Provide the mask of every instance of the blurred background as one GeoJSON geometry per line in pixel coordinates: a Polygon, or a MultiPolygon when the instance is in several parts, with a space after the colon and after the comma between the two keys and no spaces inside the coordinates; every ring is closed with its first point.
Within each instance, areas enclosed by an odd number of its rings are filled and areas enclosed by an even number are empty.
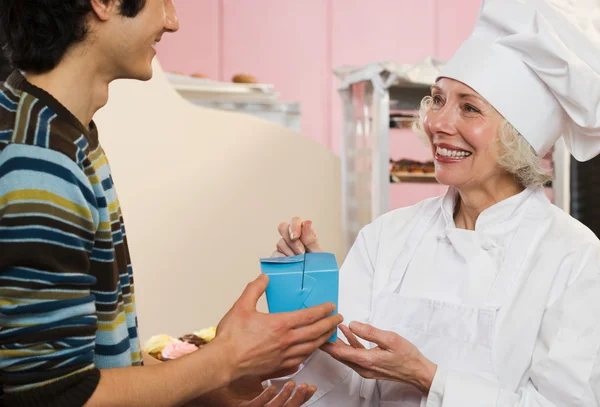
{"type": "MultiPolygon", "coordinates": [[[[142,340],[158,333],[178,335],[216,324],[248,282],[260,272],[259,257],[270,255],[278,239],[277,225],[296,216],[313,220],[324,249],[336,254],[340,266],[360,229],[385,212],[445,193],[446,187],[436,182],[430,152],[411,130],[417,108],[443,66],[472,31],[480,6],[479,0],[177,0],[181,31],[165,35],[157,47],[153,78],[150,82],[118,81],[111,85],[110,102],[95,117],[102,143],[109,156],[124,213],[133,260],[142,340]]],[[[555,204],[582,221],[598,234],[600,223],[597,159],[583,165],[571,161],[560,143],[545,159],[556,175],[545,191],[555,204]]],[[[0,79],[10,72],[7,62],[0,58],[0,79]]]]}

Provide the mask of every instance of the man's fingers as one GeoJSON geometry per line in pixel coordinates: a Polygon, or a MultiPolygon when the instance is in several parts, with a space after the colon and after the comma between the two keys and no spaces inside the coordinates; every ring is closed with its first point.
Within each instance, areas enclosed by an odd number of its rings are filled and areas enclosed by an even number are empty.
{"type": "Polygon", "coordinates": [[[299,357],[294,357],[290,359],[285,360],[280,366],[281,369],[284,370],[295,368],[297,370],[299,365],[305,362],[308,356],[297,356],[299,357]]]}
{"type": "Polygon", "coordinates": [[[316,386],[309,386],[306,384],[301,384],[296,390],[296,391],[288,401],[284,405],[284,407],[298,407],[302,405],[308,401],[312,397],[316,391],[316,386]]]}
{"type": "Polygon", "coordinates": [[[281,369],[261,376],[261,381],[265,381],[266,380],[291,376],[298,372],[299,368],[300,363],[289,368],[281,369]]]}
{"type": "Polygon", "coordinates": [[[257,397],[244,406],[251,407],[263,407],[273,399],[277,394],[277,389],[273,386],[271,386],[266,389],[257,397]]]}
{"type": "Polygon", "coordinates": [[[326,303],[297,311],[279,314],[287,321],[289,326],[294,327],[298,327],[310,325],[326,317],[336,310],[336,306],[332,303],[326,303]]]}
{"type": "Polygon", "coordinates": [[[286,383],[280,393],[275,396],[265,407],[283,407],[292,394],[295,387],[295,383],[290,381],[290,382],[286,383]]]}
{"type": "Polygon", "coordinates": [[[338,326],[342,332],[346,338],[347,338],[350,345],[355,348],[359,349],[363,349],[365,348],[362,344],[358,339],[347,326],[343,325],[338,326]]]}
{"type": "Polygon", "coordinates": [[[339,324],[343,323],[343,317],[338,314],[321,319],[310,325],[303,326],[294,330],[292,334],[292,343],[301,343],[316,339],[330,332],[333,333],[339,324]]]}
{"type": "Polygon", "coordinates": [[[286,352],[286,358],[296,357],[300,357],[307,358],[316,350],[326,343],[331,336],[335,333],[335,329],[327,332],[318,338],[309,342],[300,343],[290,348],[286,352]]]}
{"type": "Polygon", "coordinates": [[[260,274],[255,280],[248,284],[240,297],[237,302],[241,304],[248,309],[256,309],[257,302],[264,293],[267,287],[269,281],[269,277],[265,274],[260,274]]]}

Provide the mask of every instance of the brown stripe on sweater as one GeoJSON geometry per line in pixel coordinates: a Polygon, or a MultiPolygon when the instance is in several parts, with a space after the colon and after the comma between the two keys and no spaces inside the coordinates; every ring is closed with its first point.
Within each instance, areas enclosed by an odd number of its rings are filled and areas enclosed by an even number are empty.
{"type": "Polygon", "coordinates": [[[25,93],[21,99],[16,116],[15,125],[15,129],[13,133],[12,141],[19,144],[25,143],[26,139],[27,128],[29,113],[31,109],[31,105],[35,103],[39,103],[38,99],[29,94],[25,93]]]}
{"type": "Polygon", "coordinates": [[[10,343],[20,343],[24,344],[33,343],[47,343],[66,338],[78,338],[95,335],[97,330],[96,326],[83,327],[79,326],[80,327],[72,327],[54,328],[51,330],[45,330],[34,333],[33,334],[19,335],[9,338],[11,339],[0,340],[0,345],[4,345],[10,343]]]}
{"type": "Polygon", "coordinates": [[[19,227],[24,225],[23,221],[27,222],[27,225],[33,227],[47,227],[59,231],[74,235],[79,238],[89,242],[91,245],[94,241],[94,232],[89,230],[82,230],[82,229],[65,222],[48,217],[33,215],[29,216],[25,215],[21,215],[20,217],[3,217],[0,223],[0,225],[7,227],[19,227]]]}
{"type": "Polygon", "coordinates": [[[11,205],[0,208],[0,219],[8,212],[12,214],[42,214],[59,218],[77,225],[85,229],[89,233],[94,233],[95,225],[87,219],[78,216],[59,207],[57,207],[44,203],[26,202],[24,203],[11,203],[11,205]]]}

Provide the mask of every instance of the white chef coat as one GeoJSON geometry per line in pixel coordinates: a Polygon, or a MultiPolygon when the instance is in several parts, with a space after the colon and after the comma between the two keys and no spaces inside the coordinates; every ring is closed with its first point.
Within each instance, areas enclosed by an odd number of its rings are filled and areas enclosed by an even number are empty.
{"type": "MultiPolygon", "coordinates": [[[[318,350],[291,379],[314,384],[319,388],[308,405],[358,407],[393,406],[461,407],[498,406],[503,407],[600,406],[600,243],[590,230],[550,203],[542,189],[528,189],[485,210],[479,217],[474,231],[457,229],[452,218],[457,194],[451,187],[445,196],[426,200],[414,206],[390,212],[363,228],[340,270],[340,310],[347,323],[354,320],[372,324],[381,329],[397,332],[415,344],[438,368],[428,397],[422,396],[414,387],[399,383],[366,379],[318,350]]],[[[290,377],[272,381],[279,387],[290,377]]]]}

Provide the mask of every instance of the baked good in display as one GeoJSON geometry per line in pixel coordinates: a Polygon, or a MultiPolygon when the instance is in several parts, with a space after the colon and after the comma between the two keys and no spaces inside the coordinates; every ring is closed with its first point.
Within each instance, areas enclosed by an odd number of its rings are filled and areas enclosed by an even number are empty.
{"type": "Polygon", "coordinates": [[[207,78],[209,77],[205,74],[201,73],[196,72],[198,73],[192,73],[191,76],[195,78],[207,78]]]}
{"type": "Polygon", "coordinates": [[[233,76],[232,81],[232,82],[236,83],[249,84],[256,84],[257,82],[256,78],[250,75],[246,74],[238,74],[233,76]]]}
{"type": "Polygon", "coordinates": [[[214,339],[216,335],[216,328],[212,327],[184,335],[178,339],[167,335],[157,335],[150,338],[143,347],[143,351],[158,360],[165,361],[175,359],[195,351],[204,346],[214,339]]]}
{"type": "Polygon", "coordinates": [[[432,176],[435,172],[435,166],[433,161],[421,162],[413,160],[406,159],[402,159],[397,161],[390,160],[390,175],[393,182],[397,182],[399,179],[398,177],[409,175],[424,176],[432,176]]]}
{"type": "Polygon", "coordinates": [[[430,161],[423,164],[423,171],[424,173],[429,174],[435,173],[435,164],[431,161],[430,161]]]}

